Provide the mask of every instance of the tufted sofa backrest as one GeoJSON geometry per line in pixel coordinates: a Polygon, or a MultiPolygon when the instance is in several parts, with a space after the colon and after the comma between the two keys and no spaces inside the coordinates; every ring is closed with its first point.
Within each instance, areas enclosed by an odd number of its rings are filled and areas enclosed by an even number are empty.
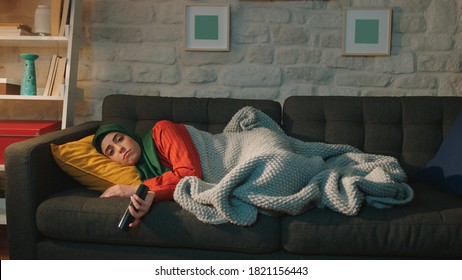
{"type": "Polygon", "coordinates": [[[221,133],[226,125],[237,111],[243,107],[248,106],[252,106],[263,111],[279,124],[281,123],[282,109],[279,102],[268,100],[251,100],[220,98],[197,98],[183,97],[179,98],[171,97],[145,96],[119,95],[108,95],[103,102],[102,115],[102,123],[117,123],[125,125],[127,128],[141,135],[148,131],[157,121],[166,119],[178,123],[182,123],[192,125],[199,129],[213,133],[221,133]]]}
{"type": "Polygon", "coordinates": [[[452,124],[462,108],[462,97],[357,97],[335,96],[292,96],[285,100],[282,111],[279,102],[268,100],[253,100],[222,98],[204,98],[119,95],[111,95],[106,97],[103,103],[102,123],[120,123],[141,135],[150,129],[157,121],[166,119],[179,123],[185,123],[215,134],[221,132],[234,114],[243,106],[252,106],[261,110],[280,123],[287,134],[305,141],[314,141],[352,145],[368,153],[384,154],[396,157],[411,177],[433,157],[452,124]]]}
{"type": "Polygon", "coordinates": [[[315,96],[292,96],[285,101],[283,107],[283,127],[287,134],[308,141],[315,141],[353,145],[365,152],[372,153],[390,155],[398,158],[404,169],[411,177],[431,159],[437,151],[443,139],[462,108],[462,97],[353,97],[331,96],[327,97],[315,96]]]}

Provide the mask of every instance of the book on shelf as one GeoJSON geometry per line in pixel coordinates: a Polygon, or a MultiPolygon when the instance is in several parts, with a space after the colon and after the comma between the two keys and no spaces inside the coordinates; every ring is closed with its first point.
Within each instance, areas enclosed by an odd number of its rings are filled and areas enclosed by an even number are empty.
{"type": "Polygon", "coordinates": [[[61,87],[64,83],[66,65],[67,59],[64,57],[58,57],[58,61],[56,67],[56,72],[51,92],[51,96],[60,96],[61,94],[61,87]]]}
{"type": "Polygon", "coordinates": [[[58,55],[53,55],[51,59],[48,73],[43,95],[46,96],[60,96],[61,87],[64,82],[65,72],[67,59],[58,55]]]}
{"type": "Polygon", "coordinates": [[[63,0],[50,0],[50,21],[51,35],[54,36],[58,36],[60,27],[62,10],[63,0]]]}
{"type": "Polygon", "coordinates": [[[32,32],[32,28],[31,27],[27,25],[22,23],[8,22],[0,22],[0,30],[5,29],[18,29],[23,30],[28,32],[32,32]]]}
{"type": "Polygon", "coordinates": [[[69,23],[70,11],[70,0],[51,0],[50,5],[51,5],[50,10],[50,16],[51,36],[65,36],[66,25],[69,23]]]}
{"type": "Polygon", "coordinates": [[[0,78],[0,95],[19,95],[20,93],[20,87],[21,83],[18,81],[5,78],[0,78]]]}
{"type": "Polygon", "coordinates": [[[0,36],[30,36],[35,34],[33,33],[31,33],[23,30],[17,29],[19,30],[4,30],[0,29],[0,36]]]}
{"type": "Polygon", "coordinates": [[[66,25],[69,23],[70,11],[70,0],[63,0],[62,10],[61,17],[60,25],[59,30],[58,36],[64,36],[65,34],[66,25]]]}
{"type": "Polygon", "coordinates": [[[44,90],[43,96],[50,96],[51,94],[52,85],[54,81],[56,65],[58,60],[58,55],[54,54],[56,55],[53,55],[50,61],[50,65],[49,65],[47,77],[44,90]]]}
{"type": "Polygon", "coordinates": [[[33,34],[30,27],[21,23],[0,23],[0,36],[14,36],[29,35],[33,35],[33,34]]]}

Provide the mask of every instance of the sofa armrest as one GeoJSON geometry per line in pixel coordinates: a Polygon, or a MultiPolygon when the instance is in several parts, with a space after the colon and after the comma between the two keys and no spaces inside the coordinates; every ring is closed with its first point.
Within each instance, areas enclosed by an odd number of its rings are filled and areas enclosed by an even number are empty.
{"type": "Polygon", "coordinates": [[[59,144],[77,140],[94,133],[99,126],[99,122],[94,121],[50,133],[9,145],[5,151],[6,198],[7,225],[10,259],[36,259],[36,241],[40,238],[36,226],[36,209],[42,201],[51,195],[78,184],[73,179],[61,170],[54,160],[50,147],[50,143],[59,144]]]}

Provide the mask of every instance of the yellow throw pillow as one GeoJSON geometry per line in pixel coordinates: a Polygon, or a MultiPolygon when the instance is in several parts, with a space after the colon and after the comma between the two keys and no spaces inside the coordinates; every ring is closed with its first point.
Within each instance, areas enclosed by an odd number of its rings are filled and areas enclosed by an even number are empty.
{"type": "Polygon", "coordinates": [[[55,160],[62,170],[74,178],[75,180],[91,189],[103,192],[107,188],[116,184],[140,185],[140,178],[135,166],[125,166],[114,162],[98,152],[92,145],[93,134],[77,141],[70,142],[60,145],[51,144],[51,150],[55,160]]]}

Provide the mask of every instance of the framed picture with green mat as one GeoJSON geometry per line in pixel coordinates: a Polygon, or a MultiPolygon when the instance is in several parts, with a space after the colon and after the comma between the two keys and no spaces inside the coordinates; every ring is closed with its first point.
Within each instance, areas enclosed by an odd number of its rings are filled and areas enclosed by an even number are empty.
{"type": "Polygon", "coordinates": [[[343,29],[343,36],[342,40],[343,46],[343,55],[348,56],[389,56],[391,52],[391,41],[392,19],[392,9],[387,7],[379,8],[356,8],[346,9],[344,14],[343,29]]]}
{"type": "Polygon", "coordinates": [[[191,4],[185,4],[184,9],[185,50],[190,51],[229,51],[230,21],[230,9],[228,4],[219,5],[191,4]]]}

